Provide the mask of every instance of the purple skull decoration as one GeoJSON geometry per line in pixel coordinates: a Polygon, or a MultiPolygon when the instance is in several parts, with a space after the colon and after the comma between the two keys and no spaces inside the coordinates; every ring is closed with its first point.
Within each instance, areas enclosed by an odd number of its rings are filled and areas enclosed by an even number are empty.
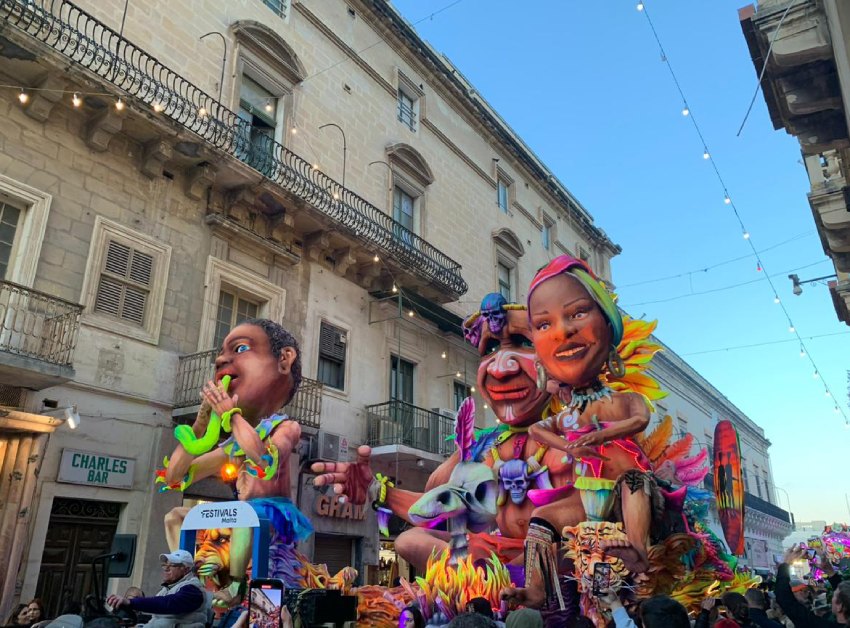
{"type": "Polygon", "coordinates": [[[529,488],[530,478],[528,474],[526,462],[520,459],[506,461],[499,470],[499,480],[502,490],[510,494],[511,501],[518,505],[523,503],[529,488]]]}
{"type": "Polygon", "coordinates": [[[489,293],[483,298],[480,307],[481,316],[487,320],[492,334],[500,334],[505,325],[507,320],[505,306],[508,302],[501,293],[489,293]]]}
{"type": "Polygon", "coordinates": [[[465,340],[477,348],[481,340],[483,323],[484,318],[478,317],[473,320],[469,320],[464,323],[463,330],[465,340]]]}

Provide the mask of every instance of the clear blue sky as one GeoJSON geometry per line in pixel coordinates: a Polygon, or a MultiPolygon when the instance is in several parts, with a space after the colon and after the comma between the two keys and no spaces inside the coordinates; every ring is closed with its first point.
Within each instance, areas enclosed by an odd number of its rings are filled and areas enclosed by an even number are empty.
{"type": "MultiPolygon", "coordinates": [[[[685,277],[628,287],[636,282],[692,271],[751,253],[731,212],[689,120],[681,115],[682,103],[645,18],[630,0],[538,0],[530,4],[506,0],[393,0],[397,8],[435,48],[446,55],[567,186],[624,251],[612,264],[621,304],[634,315],[660,319],[658,335],[763,428],[773,444],[771,455],[776,485],[787,490],[797,519],[849,520],[844,494],[850,487],[843,469],[850,454],[850,434],[799,348],[795,342],[709,353],[705,351],[791,339],[786,320],[752,257],[685,277]],[[761,279],[747,285],[694,296],[685,295],[761,279]],[[448,6],[432,18],[418,20],[448,6]]],[[[826,286],[806,285],[801,297],[792,296],[788,272],[797,272],[803,280],[834,272],[820,245],[806,197],[808,184],[797,141],[782,130],[773,131],[761,93],[741,137],[735,137],[757,81],[736,14],[746,0],[699,2],[647,0],[646,4],[668,56],[756,247],[767,251],[761,255],[801,336],[840,334],[806,341],[823,376],[846,413],[850,328],[837,320],[826,286]]]]}

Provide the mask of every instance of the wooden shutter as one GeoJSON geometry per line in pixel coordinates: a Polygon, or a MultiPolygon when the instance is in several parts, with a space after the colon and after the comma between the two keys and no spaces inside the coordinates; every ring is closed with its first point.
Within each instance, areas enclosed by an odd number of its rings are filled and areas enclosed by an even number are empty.
{"type": "Polygon", "coordinates": [[[322,356],[344,363],[345,359],[346,345],[346,332],[343,330],[323,322],[321,325],[320,336],[320,344],[319,351],[322,356]]]}
{"type": "Polygon", "coordinates": [[[153,273],[154,259],[151,255],[114,240],[109,240],[96,296],[94,310],[142,326],[144,325],[147,301],[149,296],[153,273]]]}

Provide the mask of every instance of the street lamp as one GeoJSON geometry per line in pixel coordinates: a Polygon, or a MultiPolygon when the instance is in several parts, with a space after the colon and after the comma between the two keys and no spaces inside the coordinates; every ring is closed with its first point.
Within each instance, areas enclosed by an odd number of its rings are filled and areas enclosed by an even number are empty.
{"type": "Polygon", "coordinates": [[[219,87],[219,93],[218,100],[220,104],[221,102],[223,85],[223,81],[227,57],[227,41],[225,37],[222,33],[215,31],[209,32],[199,37],[200,41],[211,35],[217,35],[222,39],[224,49],[222,59],[219,87]]]}
{"type": "Polygon", "coordinates": [[[383,165],[387,168],[388,172],[388,184],[387,191],[388,195],[392,190],[391,189],[392,182],[393,170],[390,164],[383,160],[378,160],[369,162],[368,166],[379,164],[383,165]]]}
{"type": "Polygon", "coordinates": [[[789,274],[788,277],[792,282],[792,290],[793,294],[798,296],[802,294],[802,284],[811,283],[833,278],[836,278],[837,274],[833,274],[801,281],[797,274],[789,274]]]}
{"type": "Polygon", "coordinates": [[[347,143],[345,134],[342,128],[338,125],[334,123],[327,123],[320,126],[319,127],[320,130],[328,127],[333,127],[339,130],[342,136],[343,142],[343,162],[342,183],[342,187],[345,188],[346,163],[347,153],[347,143]]]}

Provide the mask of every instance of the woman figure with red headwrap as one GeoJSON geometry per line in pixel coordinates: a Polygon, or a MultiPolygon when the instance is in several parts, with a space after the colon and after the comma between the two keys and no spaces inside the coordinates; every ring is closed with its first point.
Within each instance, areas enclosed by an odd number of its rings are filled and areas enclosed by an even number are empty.
{"type": "MultiPolygon", "coordinates": [[[[628,541],[612,541],[605,551],[620,558],[631,572],[640,573],[647,568],[647,544],[654,512],[652,496],[659,494],[647,470],[649,465],[638,446],[630,438],[647,428],[650,418],[649,406],[640,394],[629,392],[614,392],[606,382],[626,374],[616,348],[623,336],[623,320],[610,294],[582,261],[562,254],[537,273],[529,289],[528,306],[533,342],[538,358],[538,379],[542,384],[551,379],[557,382],[563,410],[531,427],[530,436],[542,444],[565,452],[567,459],[573,461],[576,477],[599,478],[616,481],[615,517],[623,521],[628,541]],[[582,455],[590,447],[599,457],[582,455]]],[[[530,549],[539,553],[549,545],[556,549],[562,525],[575,523],[561,521],[561,500],[535,509],[526,544],[526,589],[507,589],[503,596],[528,605],[537,605],[545,589],[548,593],[557,562],[541,556],[529,561],[530,549]],[[538,569],[534,563],[543,563],[543,570],[538,569]]]]}

